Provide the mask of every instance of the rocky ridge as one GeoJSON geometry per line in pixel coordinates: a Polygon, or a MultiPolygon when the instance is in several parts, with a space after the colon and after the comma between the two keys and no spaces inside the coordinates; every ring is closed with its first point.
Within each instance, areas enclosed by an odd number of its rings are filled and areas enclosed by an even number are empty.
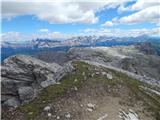
{"type": "Polygon", "coordinates": [[[42,90],[40,94],[32,101],[28,103],[21,105],[16,109],[8,111],[3,111],[3,116],[4,120],[8,120],[12,119],[17,120],[42,120],[46,119],[51,120],[56,119],[65,120],[69,119],[78,120],[101,120],[105,119],[114,120],[156,120],[159,115],[159,104],[158,99],[159,101],[158,95],[156,89],[152,89],[151,85],[145,84],[139,80],[133,79],[127,75],[123,73],[108,67],[97,64],[92,63],[88,63],[79,61],[73,61],[72,63],[75,69],[72,73],[65,75],[59,82],[59,84],[52,85],[42,90]],[[143,104],[147,102],[149,104],[143,104]]]}
{"type": "Polygon", "coordinates": [[[66,63],[63,67],[55,63],[47,63],[32,57],[24,55],[15,55],[17,56],[12,56],[5,60],[2,65],[1,67],[1,71],[2,81],[1,80],[2,86],[2,105],[10,107],[15,107],[22,103],[28,102],[35,98],[37,94],[40,90],[49,86],[50,85],[56,84],[65,74],[70,72],[74,69],[70,62],[66,63]]]}

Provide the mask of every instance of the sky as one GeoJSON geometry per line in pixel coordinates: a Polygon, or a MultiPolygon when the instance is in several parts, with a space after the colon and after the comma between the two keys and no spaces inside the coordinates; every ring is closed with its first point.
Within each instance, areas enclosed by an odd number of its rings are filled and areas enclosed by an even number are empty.
{"type": "Polygon", "coordinates": [[[1,0],[1,37],[3,41],[19,41],[30,40],[38,38],[59,39],[65,39],[76,36],[94,35],[99,36],[103,35],[120,37],[135,36],[144,35],[144,34],[152,36],[160,36],[160,0],[1,0]]]}

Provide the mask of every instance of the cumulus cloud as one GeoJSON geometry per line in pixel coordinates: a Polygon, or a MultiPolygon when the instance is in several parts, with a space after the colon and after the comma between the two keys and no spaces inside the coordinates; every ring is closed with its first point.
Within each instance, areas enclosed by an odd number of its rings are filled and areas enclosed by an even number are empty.
{"type": "Polygon", "coordinates": [[[136,3],[132,5],[127,8],[129,10],[141,10],[149,7],[154,6],[160,5],[160,1],[158,0],[137,0],[137,2],[136,3]]]}
{"type": "Polygon", "coordinates": [[[130,15],[119,18],[115,18],[111,20],[113,21],[106,21],[108,22],[104,23],[105,26],[106,23],[110,24],[108,23],[113,23],[110,25],[125,24],[133,24],[148,23],[153,23],[157,25],[158,26],[159,26],[160,20],[160,15],[159,10],[160,12],[160,6],[158,5],[159,6],[154,6],[148,7],[132,14],[130,15]]]}
{"type": "Polygon", "coordinates": [[[41,0],[38,1],[40,2],[33,1],[35,2],[30,2],[23,0],[20,2],[16,1],[12,2],[7,2],[3,1],[2,4],[2,17],[5,18],[10,19],[17,16],[28,15],[32,15],[36,17],[40,20],[44,20],[49,22],[50,23],[75,23],[73,22],[82,23],[95,23],[99,20],[98,19],[95,15],[95,10],[99,8],[104,6],[102,4],[98,4],[92,3],[89,5],[92,7],[83,6],[83,4],[82,3],[70,2],[65,2],[61,0],[58,2],[49,1],[45,2],[41,0]]]}
{"type": "Polygon", "coordinates": [[[95,14],[96,12],[104,9],[115,8],[120,5],[129,1],[133,1],[131,0],[123,0],[119,2],[116,0],[106,0],[94,1],[94,2],[91,0],[61,0],[57,1],[49,0],[24,0],[2,0],[2,17],[5,18],[10,19],[17,16],[29,15],[33,15],[34,16],[40,20],[44,20],[47,21],[52,24],[53,23],[89,23],[91,24],[96,23],[98,22],[98,18],[95,14]]]}
{"type": "Polygon", "coordinates": [[[119,23],[130,24],[141,23],[145,22],[149,23],[153,23],[158,24],[160,21],[160,15],[159,10],[160,12],[160,6],[151,6],[153,7],[149,7],[144,9],[140,11],[135,13],[128,16],[123,17],[118,20],[119,23]]]}
{"type": "Polygon", "coordinates": [[[130,6],[125,7],[125,4],[122,4],[118,9],[119,12],[131,11],[135,11],[144,9],[149,7],[154,6],[160,5],[160,1],[158,0],[136,0],[138,1],[135,0],[135,4],[130,5],[130,6]]]}

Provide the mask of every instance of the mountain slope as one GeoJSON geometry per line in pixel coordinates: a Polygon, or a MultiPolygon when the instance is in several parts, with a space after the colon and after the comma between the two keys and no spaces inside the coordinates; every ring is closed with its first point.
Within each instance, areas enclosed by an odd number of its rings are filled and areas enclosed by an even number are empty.
{"type": "MultiPolygon", "coordinates": [[[[160,56],[153,54],[149,54],[143,53],[145,52],[140,50],[142,49],[138,49],[137,46],[132,45],[130,46],[123,46],[105,47],[97,47],[79,48],[73,48],[69,50],[68,54],[69,54],[71,58],[83,60],[87,60],[100,63],[107,65],[113,66],[119,68],[132,72],[139,75],[144,76],[151,77],[155,79],[160,80],[160,65],[159,67],[160,60],[160,56]]],[[[146,50],[149,52],[148,50],[150,49],[146,50]]]]}
{"type": "Polygon", "coordinates": [[[135,120],[159,120],[160,112],[159,114],[160,108],[160,97],[157,92],[155,87],[139,81],[140,80],[133,79],[122,73],[117,71],[99,66],[90,65],[86,63],[78,61],[72,63],[76,70],[66,75],[59,81],[60,83],[48,87],[43,90],[33,101],[20,106],[14,110],[6,111],[8,110],[3,110],[2,115],[5,120],[32,120],[30,119],[39,120],[51,120],[55,119],[66,120],[70,119],[71,120],[101,120],[101,118],[112,120],[121,120],[125,117],[125,113],[132,111],[132,115],[136,116],[134,110],[138,115],[135,120]]]}

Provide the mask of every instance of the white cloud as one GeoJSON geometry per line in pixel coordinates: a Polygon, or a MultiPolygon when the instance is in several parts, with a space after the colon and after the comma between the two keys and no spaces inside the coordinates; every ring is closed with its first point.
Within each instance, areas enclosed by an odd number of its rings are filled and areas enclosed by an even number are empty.
{"type": "Polygon", "coordinates": [[[159,26],[160,20],[160,6],[151,6],[153,7],[149,7],[141,10],[130,15],[119,18],[116,18],[118,17],[112,19],[112,21],[107,21],[105,24],[104,22],[104,26],[106,23],[108,23],[108,26],[110,22],[112,24],[110,25],[125,24],[133,24],[148,23],[153,23],[157,25],[158,26],[159,26]]]}
{"type": "Polygon", "coordinates": [[[103,35],[109,36],[122,37],[132,37],[130,36],[134,37],[146,34],[147,35],[154,36],[152,35],[160,36],[160,28],[147,29],[143,28],[145,29],[131,29],[127,30],[123,29],[110,29],[112,30],[108,29],[102,28],[100,29],[94,30],[93,32],[89,31],[88,30],[88,34],[87,34],[85,30],[83,30],[85,35],[98,35],[98,36],[103,35]]]}
{"type": "Polygon", "coordinates": [[[44,28],[42,29],[38,30],[41,32],[49,32],[49,29],[44,28]]]}
{"type": "Polygon", "coordinates": [[[134,37],[146,34],[147,35],[154,36],[160,36],[160,27],[156,27],[158,28],[148,29],[131,29],[127,30],[123,29],[111,29],[113,30],[103,28],[97,29],[87,29],[81,30],[81,33],[75,34],[66,34],[58,32],[50,32],[46,34],[25,34],[16,32],[12,32],[2,33],[1,35],[2,41],[7,41],[5,42],[13,41],[11,42],[18,41],[32,41],[30,40],[38,38],[57,39],[61,39],[61,38],[65,39],[77,36],[92,35],[101,36],[105,35],[107,36],[124,37],[134,37]]]}
{"type": "Polygon", "coordinates": [[[149,7],[144,9],[140,11],[135,13],[128,16],[123,17],[118,20],[119,23],[129,24],[142,23],[146,22],[149,23],[153,23],[158,24],[160,21],[160,12],[159,14],[160,10],[160,6],[151,6],[153,7],[149,7]]]}
{"type": "Polygon", "coordinates": [[[154,6],[160,5],[160,1],[158,0],[137,0],[137,2],[131,6],[128,7],[129,10],[139,10],[144,9],[149,7],[154,6]]]}
{"type": "Polygon", "coordinates": [[[135,4],[125,7],[123,3],[118,9],[119,12],[130,11],[135,11],[144,9],[149,7],[154,6],[160,5],[160,1],[158,0],[136,0],[138,1],[135,0],[135,4]]]}
{"type": "Polygon", "coordinates": [[[124,6],[120,6],[118,9],[118,11],[122,12],[127,11],[137,11],[137,12],[128,16],[123,17],[113,23],[115,23],[130,24],[145,23],[143,22],[148,23],[154,23],[158,26],[159,26],[160,20],[160,1],[158,0],[137,0],[135,3],[135,4],[125,7],[124,6]]]}
{"type": "Polygon", "coordinates": [[[108,27],[113,26],[113,25],[112,21],[107,21],[103,24],[101,25],[103,26],[107,26],[108,27]]]}
{"type": "Polygon", "coordinates": [[[40,20],[44,20],[49,22],[50,23],[87,23],[92,24],[98,22],[98,17],[96,17],[95,13],[100,10],[112,8],[115,8],[120,5],[129,1],[133,1],[131,0],[123,0],[118,2],[117,0],[102,0],[98,1],[86,0],[60,0],[58,1],[48,0],[7,0],[2,0],[2,17],[5,18],[10,19],[17,16],[28,15],[32,15],[39,19],[40,20]]]}
{"type": "Polygon", "coordinates": [[[38,0],[41,2],[28,2],[24,0],[21,2],[2,2],[2,17],[5,18],[10,19],[17,16],[28,15],[32,15],[39,19],[40,20],[44,20],[49,22],[50,23],[75,23],[73,22],[82,23],[95,23],[99,20],[98,19],[95,15],[95,11],[94,10],[99,8],[100,7],[105,6],[101,4],[90,4],[91,7],[84,6],[83,8],[82,4],[74,2],[65,2],[61,0],[60,2],[45,2],[41,0],[38,0]]]}
{"type": "Polygon", "coordinates": [[[5,42],[10,41],[23,41],[28,40],[28,38],[29,36],[24,35],[18,32],[11,31],[11,32],[2,33],[1,36],[1,40],[3,41],[7,41],[5,42]]]}

